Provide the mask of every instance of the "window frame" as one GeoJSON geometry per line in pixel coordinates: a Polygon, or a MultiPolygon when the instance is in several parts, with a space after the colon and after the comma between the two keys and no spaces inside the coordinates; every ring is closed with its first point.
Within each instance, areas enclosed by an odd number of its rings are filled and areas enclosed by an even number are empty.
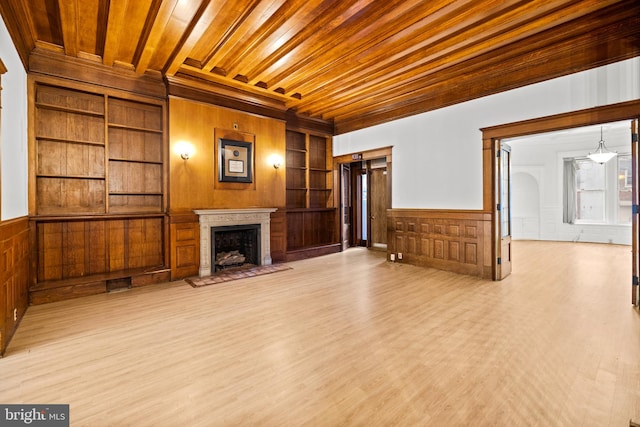
{"type": "MultiPolygon", "coordinates": [[[[583,190],[579,191],[577,185],[577,173],[574,177],[575,183],[572,201],[575,207],[576,215],[572,222],[562,221],[566,224],[587,225],[631,226],[631,222],[620,222],[620,215],[621,209],[619,180],[620,168],[619,162],[621,157],[632,157],[630,152],[619,153],[616,158],[604,164],[604,188],[595,190],[583,190]],[[578,196],[579,192],[591,192],[599,191],[603,193],[604,202],[603,207],[604,214],[603,220],[581,219],[577,218],[578,208],[578,196]]],[[[563,157],[563,161],[572,160],[570,161],[588,160],[588,158],[582,155],[578,156],[570,156],[563,157]]],[[[625,173],[625,182],[633,178],[629,174],[625,173]]],[[[563,209],[567,209],[566,204],[568,200],[563,201],[563,209]]],[[[565,193],[562,197],[568,197],[565,193]]],[[[563,175],[567,172],[563,170],[563,175]]]]}

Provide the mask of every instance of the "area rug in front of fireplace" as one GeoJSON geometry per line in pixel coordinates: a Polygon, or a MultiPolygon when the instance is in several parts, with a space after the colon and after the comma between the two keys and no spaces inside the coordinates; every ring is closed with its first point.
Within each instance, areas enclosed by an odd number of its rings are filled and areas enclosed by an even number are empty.
{"type": "Polygon", "coordinates": [[[291,269],[292,268],[284,264],[271,264],[273,265],[253,266],[245,266],[225,269],[217,272],[209,276],[199,278],[199,277],[185,279],[185,281],[195,288],[232,281],[240,279],[263,275],[291,269]]]}

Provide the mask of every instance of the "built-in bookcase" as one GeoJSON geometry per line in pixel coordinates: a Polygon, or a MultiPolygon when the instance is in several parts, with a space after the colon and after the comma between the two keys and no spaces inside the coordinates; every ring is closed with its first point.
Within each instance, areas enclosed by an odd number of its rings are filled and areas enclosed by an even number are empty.
{"type": "Polygon", "coordinates": [[[290,260],[303,258],[339,250],[336,225],[336,210],[333,204],[332,150],[330,137],[297,130],[286,130],[286,169],[287,179],[286,200],[287,204],[286,215],[286,230],[287,240],[286,259],[290,260]]]}
{"type": "Polygon", "coordinates": [[[160,106],[112,98],[108,99],[109,184],[108,208],[110,212],[161,212],[163,204],[163,143],[162,110],[160,106]]]}
{"type": "Polygon", "coordinates": [[[169,279],[166,257],[167,250],[166,185],[164,117],[165,100],[145,97],[86,84],[79,84],[63,79],[36,78],[32,80],[34,137],[32,143],[30,168],[34,184],[30,184],[30,201],[32,246],[38,249],[30,289],[30,303],[40,303],[106,291],[115,287],[133,286],[169,279]]]}
{"type": "Polygon", "coordinates": [[[105,197],[106,168],[105,155],[105,101],[104,96],[45,85],[37,85],[35,101],[36,115],[35,131],[36,143],[36,213],[42,215],[75,213],[79,214],[102,213],[106,210],[105,197]]]}
{"type": "Polygon", "coordinates": [[[331,144],[327,137],[287,130],[287,157],[286,161],[287,173],[287,209],[314,208],[325,208],[332,207],[331,144]]]}
{"type": "Polygon", "coordinates": [[[313,135],[309,135],[309,154],[308,158],[309,172],[309,208],[321,208],[332,207],[333,199],[332,201],[331,158],[331,151],[326,138],[313,135]]]}
{"type": "Polygon", "coordinates": [[[286,194],[287,208],[307,208],[307,195],[308,191],[307,178],[308,171],[307,164],[307,157],[308,153],[307,148],[306,135],[302,133],[293,131],[287,131],[286,159],[287,179],[287,192],[286,194]]]}
{"type": "Polygon", "coordinates": [[[107,213],[162,213],[164,202],[163,106],[38,83],[36,89],[36,202],[36,214],[41,215],[59,215],[107,213]]]}

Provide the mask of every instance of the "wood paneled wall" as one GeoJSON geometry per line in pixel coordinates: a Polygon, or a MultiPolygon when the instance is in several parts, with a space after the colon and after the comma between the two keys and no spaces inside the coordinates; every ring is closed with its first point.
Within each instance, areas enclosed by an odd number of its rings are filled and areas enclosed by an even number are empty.
{"type": "MultiPolygon", "coordinates": [[[[172,280],[199,274],[199,234],[198,217],[192,212],[196,209],[209,209],[267,207],[285,208],[286,172],[284,167],[275,170],[269,158],[275,154],[285,159],[285,121],[250,114],[197,101],[171,96],[169,100],[169,121],[170,143],[169,163],[170,167],[170,244],[172,280]],[[224,138],[252,142],[254,160],[253,183],[218,182],[218,138],[224,138]],[[195,151],[187,161],[181,158],[176,149],[179,143],[190,143],[195,151]]],[[[273,216],[271,245],[273,261],[281,261],[284,257],[284,246],[281,232],[283,216],[277,213],[273,216]]]]}
{"type": "Polygon", "coordinates": [[[28,217],[0,222],[0,245],[1,249],[0,264],[1,281],[0,286],[0,356],[2,356],[19,322],[25,313],[28,303],[29,261],[29,226],[28,217]]]}
{"type": "Polygon", "coordinates": [[[276,170],[269,161],[270,156],[276,154],[285,159],[285,123],[286,122],[171,96],[169,100],[170,160],[170,212],[190,212],[195,209],[266,207],[284,207],[286,178],[284,167],[276,170]],[[254,170],[252,183],[218,183],[217,166],[217,136],[239,140],[253,139],[254,143],[254,170]],[[189,160],[183,160],[176,152],[176,145],[183,141],[193,145],[194,152],[189,160]]]}
{"type": "Polygon", "coordinates": [[[396,254],[396,261],[421,266],[434,268],[492,279],[491,214],[475,211],[428,210],[412,209],[391,209],[387,211],[388,254],[396,254]],[[402,261],[397,258],[398,252],[402,254],[402,261]]]}

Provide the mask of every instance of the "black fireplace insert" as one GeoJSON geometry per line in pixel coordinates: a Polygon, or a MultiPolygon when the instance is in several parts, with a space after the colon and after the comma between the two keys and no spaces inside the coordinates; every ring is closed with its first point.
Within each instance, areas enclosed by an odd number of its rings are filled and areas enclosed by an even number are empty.
{"type": "Polygon", "coordinates": [[[226,268],[242,266],[246,264],[251,265],[260,265],[260,224],[252,224],[248,225],[242,225],[211,227],[211,259],[212,271],[219,271],[226,268]]]}

